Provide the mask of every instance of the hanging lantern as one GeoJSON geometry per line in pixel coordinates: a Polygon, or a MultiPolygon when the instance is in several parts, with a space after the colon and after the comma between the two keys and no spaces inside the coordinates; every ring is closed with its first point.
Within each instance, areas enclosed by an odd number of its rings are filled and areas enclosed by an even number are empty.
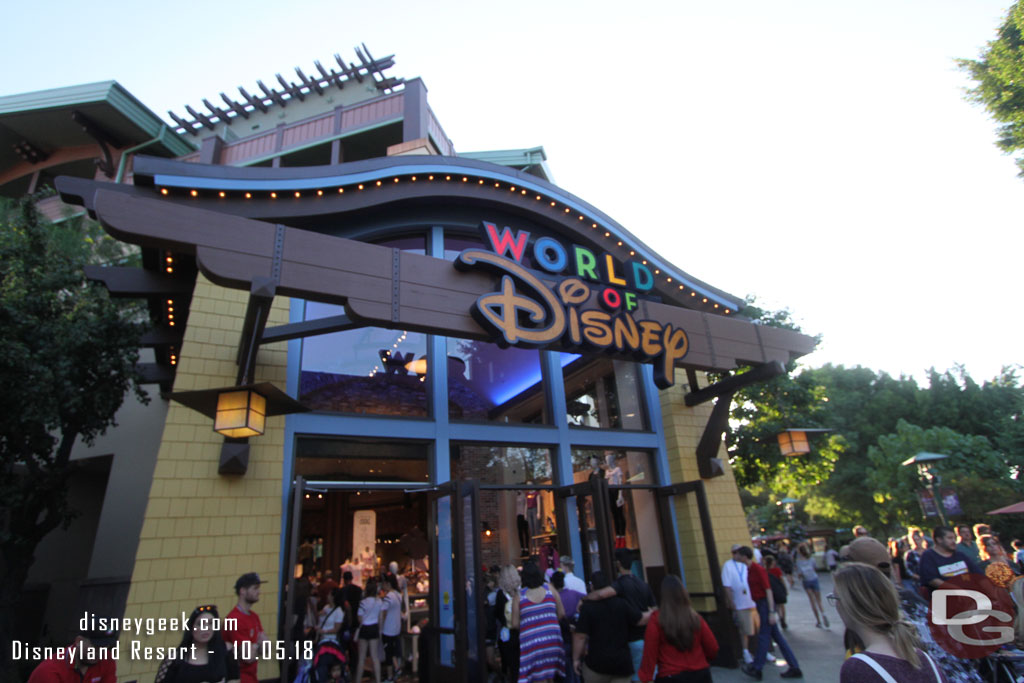
{"type": "Polygon", "coordinates": [[[262,435],[265,429],[266,413],[266,397],[251,389],[244,389],[233,391],[225,391],[218,395],[214,429],[218,433],[231,438],[243,438],[262,435]]]}
{"type": "Polygon", "coordinates": [[[809,433],[823,433],[831,431],[830,429],[814,428],[790,428],[778,434],[778,440],[781,453],[784,456],[800,456],[811,452],[808,436],[809,433]]]}
{"type": "Polygon", "coordinates": [[[783,456],[796,456],[805,454],[810,452],[810,448],[806,432],[793,430],[787,430],[778,435],[779,446],[783,456]]]}

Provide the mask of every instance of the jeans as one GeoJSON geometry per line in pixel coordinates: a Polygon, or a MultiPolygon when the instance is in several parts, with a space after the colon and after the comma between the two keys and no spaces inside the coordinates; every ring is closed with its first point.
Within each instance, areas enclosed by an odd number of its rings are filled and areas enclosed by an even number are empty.
{"type": "Polygon", "coordinates": [[[799,668],[797,660],[779,628],[778,624],[770,624],[769,617],[768,602],[765,597],[756,601],[756,607],[761,620],[760,629],[758,635],[758,647],[752,666],[754,670],[759,671],[763,669],[772,640],[777,643],[788,665],[793,668],[799,668]]]}
{"type": "Polygon", "coordinates": [[[633,641],[628,643],[633,664],[634,672],[631,678],[632,681],[639,681],[638,673],[641,667],[644,647],[644,639],[633,641]]]}

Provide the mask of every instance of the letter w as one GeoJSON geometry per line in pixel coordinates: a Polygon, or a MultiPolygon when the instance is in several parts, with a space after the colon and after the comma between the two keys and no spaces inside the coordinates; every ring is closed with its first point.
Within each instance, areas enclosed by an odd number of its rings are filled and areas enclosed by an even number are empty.
{"type": "Polygon", "coordinates": [[[514,238],[511,228],[505,226],[499,234],[494,223],[484,222],[483,224],[493,251],[501,256],[505,256],[506,251],[510,252],[516,262],[520,263],[526,247],[530,233],[525,231],[516,231],[514,238]]]}

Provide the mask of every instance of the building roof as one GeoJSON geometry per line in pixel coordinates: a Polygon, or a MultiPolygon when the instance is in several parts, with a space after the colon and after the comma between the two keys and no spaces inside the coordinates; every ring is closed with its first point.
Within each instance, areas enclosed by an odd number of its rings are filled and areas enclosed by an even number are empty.
{"type": "Polygon", "coordinates": [[[538,146],[532,148],[470,152],[460,152],[457,156],[514,168],[534,175],[550,182],[555,182],[546,162],[547,158],[543,146],[538,146]]]}
{"type": "Polygon", "coordinates": [[[109,147],[122,149],[153,141],[145,150],[151,155],[177,157],[193,152],[194,145],[173,131],[155,114],[115,81],[100,82],[0,97],[0,193],[9,195],[23,193],[29,184],[27,178],[37,169],[46,169],[53,174],[84,175],[78,167],[92,168],[92,159],[98,156],[93,148],[97,145],[97,134],[105,139],[109,147]],[[82,154],[76,155],[67,151],[82,148],[82,154]]]}
{"type": "Polygon", "coordinates": [[[319,60],[314,62],[315,70],[308,75],[299,67],[294,68],[298,82],[287,79],[279,73],[275,75],[280,88],[268,86],[259,79],[249,92],[243,85],[238,87],[239,95],[233,98],[221,91],[218,102],[202,99],[203,106],[197,109],[185,104],[186,117],[182,117],[171,110],[167,113],[177,126],[177,131],[195,137],[207,131],[228,141],[249,135],[264,118],[272,118],[271,127],[284,123],[289,123],[340,106],[346,106],[387,93],[403,83],[405,79],[387,76],[383,72],[395,64],[394,55],[389,55],[379,59],[373,58],[365,44],[354,49],[360,64],[344,61],[338,53],[333,56],[340,70],[325,68],[319,60]],[[237,123],[247,123],[243,130],[235,131],[231,126],[237,123]]]}

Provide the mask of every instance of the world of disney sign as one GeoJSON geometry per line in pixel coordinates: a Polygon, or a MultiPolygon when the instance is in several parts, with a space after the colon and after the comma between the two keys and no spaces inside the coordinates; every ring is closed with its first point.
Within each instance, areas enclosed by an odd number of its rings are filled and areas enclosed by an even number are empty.
{"type": "Polygon", "coordinates": [[[522,263],[530,242],[530,232],[505,227],[500,232],[494,223],[483,222],[482,231],[492,250],[468,249],[461,252],[454,265],[461,270],[479,267],[489,268],[501,275],[500,290],[479,296],[472,310],[473,316],[484,328],[497,333],[500,346],[545,347],[559,343],[565,348],[585,348],[629,354],[639,361],[653,364],[656,385],[663,389],[673,385],[675,363],[686,355],[690,343],[685,330],[654,320],[636,319],[637,296],[653,289],[654,277],[643,263],[632,261],[619,265],[609,253],[599,258],[590,250],[577,244],[568,248],[556,239],[544,236],[534,240],[531,254],[534,267],[561,279],[551,285],[522,263]],[[594,294],[596,288],[598,308],[588,305],[594,294]]]}

